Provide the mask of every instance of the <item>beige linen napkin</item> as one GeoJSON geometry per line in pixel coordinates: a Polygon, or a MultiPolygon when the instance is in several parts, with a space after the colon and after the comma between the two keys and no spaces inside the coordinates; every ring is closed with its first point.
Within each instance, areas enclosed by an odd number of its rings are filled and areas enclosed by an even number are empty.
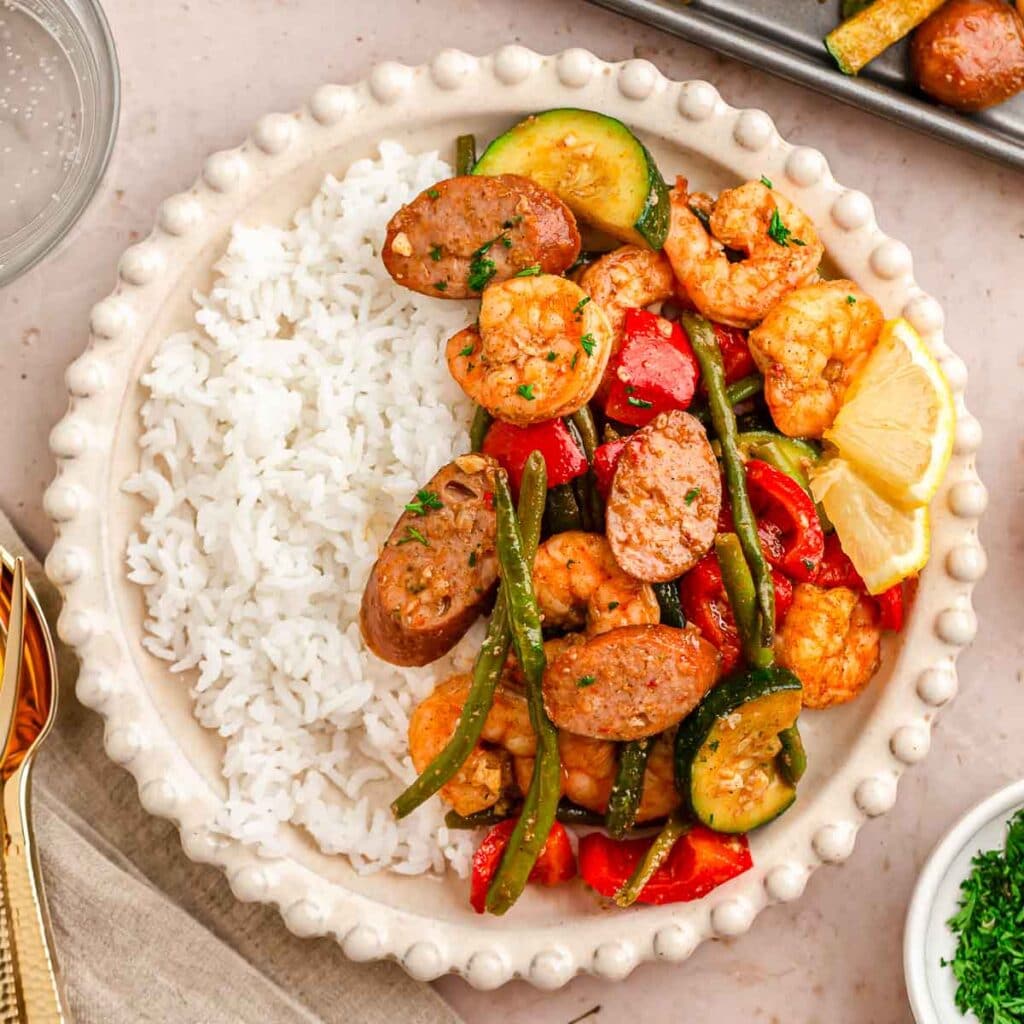
{"type": "MultiPolygon", "coordinates": [[[[61,673],[61,710],[55,731],[42,747],[34,773],[34,823],[61,967],[75,1024],[310,1024],[320,1021],[353,1024],[458,1024],[458,1018],[429,987],[411,980],[396,964],[351,964],[332,940],[301,940],[288,933],[275,910],[236,902],[220,870],[187,861],[172,825],[147,815],[139,804],[133,778],[106,758],[102,748],[102,721],[74,698],[75,658],[58,644],[61,673]]],[[[52,627],[60,600],[0,509],[0,545],[28,559],[32,579],[52,627]]]]}

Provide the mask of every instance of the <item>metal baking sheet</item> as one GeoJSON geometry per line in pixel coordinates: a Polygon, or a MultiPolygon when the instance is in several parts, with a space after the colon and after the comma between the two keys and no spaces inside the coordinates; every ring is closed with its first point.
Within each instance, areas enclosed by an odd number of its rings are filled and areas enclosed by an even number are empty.
{"type": "Polygon", "coordinates": [[[687,5],[678,0],[589,0],[597,4],[807,86],[835,98],[1020,169],[1024,169],[1024,93],[999,106],[977,114],[959,114],[925,99],[916,89],[908,72],[906,39],[883,54],[857,76],[843,76],[825,50],[822,39],[839,21],[839,0],[692,0],[687,5]]]}

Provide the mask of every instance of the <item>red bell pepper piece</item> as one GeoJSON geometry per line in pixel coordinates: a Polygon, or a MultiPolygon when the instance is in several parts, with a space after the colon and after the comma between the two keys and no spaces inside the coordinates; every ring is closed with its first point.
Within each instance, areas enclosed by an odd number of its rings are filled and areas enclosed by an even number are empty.
{"type": "Polygon", "coordinates": [[[813,582],[820,587],[828,589],[842,587],[858,590],[866,589],[863,581],[849,558],[843,550],[836,533],[826,536],[823,555],[813,582]]]}
{"type": "Polygon", "coordinates": [[[605,407],[608,416],[620,422],[636,426],[644,426],[660,413],[674,409],[686,409],[691,403],[696,387],[699,369],[689,341],[679,325],[642,309],[630,309],[625,314],[622,345],[609,365],[605,379],[610,382],[605,407]]]}
{"type": "MultiPolygon", "coordinates": [[[[716,556],[713,551],[700,560],[679,582],[680,602],[688,621],[696,625],[705,639],[719,650],[722,658],[721,672],[726,674],[740,662],[742,649],[737,626],[723,583],[721,569],[716,556]]],[[[774,568],[772,574],[775,593],[776,622],[781,625],[793,604],[793,584],[774,568]]]]}
{"type": "Polygon", "coordinates": [[[899,632],[904,624],[904,599],[902,582],[879,594],[874,596],[874,600],[878,608],[880,629],[899,632]]]}
{"type": "Polygon", "coordinates": [[[513,492],[517,495],[527,458],[535,450],[539,450],[545,459],[549,487],[567,483],[585,473],[588,467],[586,458],[562,420],[554,419],[522,427],[496,420],[487,432],[482,451],[495,458],[508,474],[513,492]]]}
{"type": "Polygon", "coordinates": [[[624,437],[598,446],[595,450],[593,467],[595,479],[599,492],[605,500],[609,496],[618,462],[625,447],[631,441],[632,437],[624,437]]]}
{"type": "Polygon", "coordinates": [[[759,521],[759,532],[767,559],[792,579],[807,582],[814,580],[824,553],[824,533],[812,499],[796,481],[769,464],[752,458],[746,464],[746,477],[752,505],[759,521]]]}
{"type": "Polygon", "coordinates": [[[712,326],[722,354],[726,383],[730,384],[755,372],[756,365],[748,347],[747,332],[739,328],[716,323],[712,326]]]}
{"type": "MultiPolygon", "coordinates": [[[[638,899],[641,903],[656,905],[697,900],[725,882],[749,869],[753,863],[745,836],[726,836],[696,825],[691,831],[677,840],[668,857],[643,888],[638,899]]],[[[599,831],[583,836],[579,844],[579,866],[582,879],[602,896],[611,897],[627,881],[652,843],[652,838],[614,840],[599,831]]]]}
{"type": "MultiPolygon", "coordinates": [[[[476,913],[484,914],[487,892],[516,824],[516,819],[507,819],[492,827],[474,853],[472,864],[470,902],[476,913]]],[[[577,872],[576,860],[566,830],[561,823],[556,822],[552,828],[544,847],[529,876],[529,880],[549,887],[574,878],[577,872]]]]}
{"type": "MultiPolygon", "coordinates": [[[[823,588],[845,587],[860,592],[866,591],[865,584],[841,546],[837,535],[833,533],[826,538],[824,554],[813,582],[823,588]]],[[[903,584],[899,583],[880,594],[874,595],[872,599],[877,607],[880,627],[884,630],[898,631],[902,629],[905,618],[905,598],[903,584]]]]}

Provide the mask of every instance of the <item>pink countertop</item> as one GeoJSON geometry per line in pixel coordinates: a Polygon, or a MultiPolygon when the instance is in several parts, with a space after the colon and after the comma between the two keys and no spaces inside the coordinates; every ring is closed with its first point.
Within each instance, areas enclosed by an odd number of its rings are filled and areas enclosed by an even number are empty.
{"type": "Polygon", "coordinates": [[[126,245],[148,233],[160,199],[189,185],[206,153],[238,143],[261,113],[297,107],[320,82],[360,78],[380,58],[420,62],[445,45],[482,53],[513,39],[544,52],[581,44],[609,59],[646,56],[670,76],[708,78],[734,105],[764,107],[786,137],[824,150],[838,179],[872,195],[883,229],[911,245],[918,279],[947,309],[947,337],[971,370],[968,402],[986,431],[979,469],[992,497],[982,531],[991,569],[975,594],[980,627],[975,647],[961,661],[961,696],[939,721],[930,758],[904,778],[895,812],[865,827],[847,864],[817,872],[797,904],[770,909],[740,940],[706,945],[682,966],[645,965],[619,985],[582,977],[553,995],[515,983],[496,993],[477,993],[457,978],[438,982],[438,990],[472,1023],[564,1024],[599,1005],[589,1022],[649,1020],[806,1024],[904,1024],[911,1020],[903,988],[901,950],[903,917],[915,875],[935,840],[973,801],[1024,772],[1024,683],[1020,677],[1024,646],[1017,599],[1024,576],[1021,425],[1024,405],[1024,334],[1017,305],[1024,291],[1024,177],[574,0],[375,0],[371,3],[319,0],[195,0],[150,4],[105,0],[123,66],[124,108],[114,162],[91,209],[57,253],[0,294],[0,381],[0,503],[40,553],[51,539],[40,498],[53,473],[46,437],[65,407],[62,371],[86,343],[88,310],[112,288],[117,258],[126,245]]]}

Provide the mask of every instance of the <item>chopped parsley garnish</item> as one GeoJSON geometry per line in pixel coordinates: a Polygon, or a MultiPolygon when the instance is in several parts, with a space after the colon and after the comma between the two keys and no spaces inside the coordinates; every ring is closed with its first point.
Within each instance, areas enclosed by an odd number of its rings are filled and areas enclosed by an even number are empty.
{"type": "Polygon", "coordinates": [[[584,296],[573,309],[573,313],[577,316],[581,315],[584,308],[591,300],[591,296],[584,296]]]}
{"type": "Polygon", "coordinates": [[[596,345],[596,341],[591,333],[586,333],[581,338],[579,343],[588,356],[592,356],[596,345]]]}
{"type": "Polygon", "coordinates": [[[472,355],[475,347],[472,343],[460,350],[459,355],[463,357],[467,357],[472,355]]]}
{"type": "Polygon", "coordinates": [[[536,263],[519,270],[514,276],[518,278],[537,276],[541,274],[541,267],[539,263],[536,263]]]}
{"type": "Polygon", "coordinates": [[[810,573],[814,571],[815,567],[815,563],[809,559],[802,559],[801,563],[806,570],[810,573]]]}
{"type": "Polygon", "coordinates": [[[1021,909],[1024,902],[1024,810],[1019,810],[1009,822],[1004,849],[981,852],[973,858],[971,874],[961,882],[960,910],[947,924],[959,938],[953,961],[940,960],[942,966],[950,966],[957,982],[955,1002],[962,1014],[972,1011],[983,1024],[1012,1024],[1024,1019],[1024,914],[1021,909]]]}
{"type": "Polygon", "coordinates": [[[857,301],[856,297],[849,293],[846,297],[846,303],[849,305],[854,305],[857,301]]]}
{"type": "Polygon", "coordinates": [[[406,526],[406,535],[401,539],[397,541],[397,545],[402,545],[411,542],[416,542],[428,547],[430,546],[430,541],[418,530],[411,526],[406,526]]]}
{"type": "Polygon", "coordinates": [[[513,247],[513,243],[511,239],[506,236],[502,236],[501,239],[502,244],[506,249],[510,249],[513,247]]]}
{"type": "Polygon", "coordinates": [[[429,490],[417,490],[415,500],[405,505],[405,510],[413,513],[418,516],[424,516],[431,509],[439,509],[444,506],[437,493],[429,490]]]}
{"type": "Polygon", "coordinates": [[[578,359],[578,352],[574,354],[570,363],[570,368],[575,369],[578,359]]]}
{"type": "Polygon", "coordinates": [[[479,253],[474,255],[470,265],[470,269],[467,283],[471,290],[480,292],[484,289],[496,273],[496,262],[479,253]]]}
{"type": "Polygon", "coordinates": [[[802,247],[806,246],[807,243],[803,240],[799,238],[792,238],[792,243],[797,246],[802,247]]]}
{"type": "Polygon", "coordinates": [[[717,751],[720,745],[720,741],[716,739],[709,743],[709,750],[713,753],[717,751]]]}
{"type": "Polygon", "coordinates": [[[609,602],[607,607],[609,611],[614,610],[620,606],[620,602],[616,601],[609,602]]]}
{"type": "Polygon", "coordinates": [[[591,686],[596,682],[596,678],[591,675],[586,675],[579,678],[576,684],[577,688],[585,688],[591,686]]]}
{"type": "Polygon", "coordinates": [[[517,392],[520,396],[528,401],[533,401],[536,395],[533,394],[534,384],[522,384],[517,387],[517,392]]]}
{"type": "Polygon", "coordinates": [[[486,256],[493,245],[504,238],[504,231],[483,244],[474,251],[470,264],[468,279],[468,285],[470,289],[478,292],[483,290],[496,273],[496,263],[486,256]]]}
{"type": "MultiPolygon", "coordinates": [[[[792,232],[784,224],[777,208],[773,210],[767,233],[771,239],[781,246],[788,247],[792,232]]],[[[801,245],[806,243],[799,242],[801,245]]]]}
{"type": "Polygon", "coordinates": [[[447,290],[448,284],[447,280],[442,280],[434,283],[433,287],[438,291],[443,292],[447,290]]]}
{"type": "Polygon", "coordinates": [[[557,358],[557,354],[553,351],[549,351],[546,356],[546,360],[549,362],[554,362],[557,358]]]}
{"type": "Polygon", "coordinates": [[[701,487],[694,487],[689,489],[684,496],[684,501],[687,506],[690,506],[701,494],[701,487]]]}
{"type": "Polygon", "coordinates": [[[628,404],[637,408],[648,409],[652,407],[653,403],[643,399],[636,398],[631,395],[626,397],[628,404]]]}
{"type": "Polygon", "coordinates": [[[760,181],[765,187],[769,189],[773,189],[773,184],[771,180],[766,176],[762,174],[760,177],[760,181]]]}
{"type": "Polygon", "coordinates": [[[436,244],[431,246],[429,254],[431,260],[437,262],[442,258],[443,251],[442,246],[436,244]]]}
{"type": "Polygon", "coordinates": [[[438,189],[434,188],[427,189],[427,194],[430,199],[435,200],[440,197],[440,193],[438,189]]]}
{"type": "Polygon", "coordinates": [[[475,550],[470,553],[468,560],[468,563],[471,568],[475,567],[477,563],[477,553],[475,550]]]}

